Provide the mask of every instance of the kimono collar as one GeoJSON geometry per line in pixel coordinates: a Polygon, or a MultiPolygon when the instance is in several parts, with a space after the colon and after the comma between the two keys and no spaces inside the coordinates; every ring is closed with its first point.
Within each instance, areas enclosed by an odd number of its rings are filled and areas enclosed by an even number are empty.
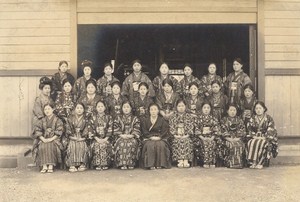
{"type": "Polygon", "coordinates": [[[96,93],[92,95],[86,94],[88,99],[89,100],[94,99],[96,95],[96,93]]]}
{"type": "Polygon", "coordinates": [[[92,78],[90,74],[89,78],[87,78],[84,74],[83,77],[85,80],[86,81],[90,80],[92,78]]]}
{"type": "Polygon", "coordinates": [[[168,93],[164,91],[164,94],[166,98],[166,100],[170,100],[173,94],[173,90],[169,93],[168,93]]]}
{"type": "Polygon", "coordinates": [[[139,73],[133,72],[133,76],[136,77],[140,77],[142,73],[141,70],[139,73]]]}
{"type": "Polygon", "coordinates": [[[46,117],[48,121],[53,120],[54,116],[54,114],[53,114],[49,117],[50,116],[46,116],[46,117]]]}
{"type": "Polygon", "coordinates": [[[160,76],[161,80],[163,80],[169,77],[169,74],[166,74],[165,78],[161,73],[160,76]]]}
{"type": "Polygon", "coordinates": [[[104,78],[108,81],[114,80],[113,79],[113,75],[108,76],[104,74],[104,78]]]}

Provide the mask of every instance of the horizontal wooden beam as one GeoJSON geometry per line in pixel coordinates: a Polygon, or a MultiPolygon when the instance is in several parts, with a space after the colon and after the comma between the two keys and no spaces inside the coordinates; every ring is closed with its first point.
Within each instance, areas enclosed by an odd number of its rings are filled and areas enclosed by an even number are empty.
{"type": "Polygon", "coordinates": [[[4,77],[4,76],[8,77],[21,76],[31,77],[29,76],[47,76],[52,75],[58,71],[57,69],[53,69],[45,70],[38,69],[36,70],[0,70],[0,76],[4,77]]]}
{"type": "Polygon", "coordinates": [[[293,69],[280,69],[270,68],[266,68],[265,71],[265,76],[300,76],[300,67],[299,69],[295,68],[293,69]]]}

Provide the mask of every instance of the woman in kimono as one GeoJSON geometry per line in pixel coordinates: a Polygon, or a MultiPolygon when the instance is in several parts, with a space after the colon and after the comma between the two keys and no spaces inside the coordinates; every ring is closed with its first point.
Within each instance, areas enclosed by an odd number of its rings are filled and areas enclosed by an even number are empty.
{"type": "Polygon", "coordinates": [[[194,118],[191,114],[186,112],[186,104],[184,100],[180,99],[176,102],[176,112],[171,116],[169,121],[171,138],[172,160],[173,162],[177,162],[177,166],[180,168],[188,168],[193,161],[194,156],[193,153],[193,143],[192,139],[194,135],[195,130],[194,129],[194,118]]]}
{"type": "Polygon", "coordinates": [[[211,83],[212,89],[212,94],[207,99],[210,103],[211,101],[212,109],[212,114],[220,121],[224,115],[225,109],[228,102],[228,100],[227,96],[222,93],[221,90],[221,83],[218,81],[216,80],[211,83]]]}
{"type": "Polygon", "coordinates": [[[148,76],[144,73],[141,71],[142,67],[141,62],[140,60],[134,60],[132,64],[133,69],[133,73],[132,73],[127,77],[123,83],[122,88],[122,95],[126,96],[129,100],[133,100],[135,98],[133,97],[138,97],[138,87],[141,82],[145,82],[148,84],[149,88],[149,96],[154,98],[155,94],[152,83],[148,76]]]}
{"type": "Polygon", "coordinates": [[[87,81],[88,81],[92,80],[96,82],[96,81],[91,75],[93,70],[92,66],[92,62],[88,60],[84,60],[81,65],[84,75],[76,80],[74,84],[73,91],[73,92],[75,96],[76,101],[78,101],[78,99],[86,94],[86,87],[87,81]]]}
{"type": "Polygon", "coordinates": [[[190,93],[185,99],[185,100],[187,104],[187,112],[192,113],[192,114],[197,115],[201,113],[201,111],[202,103],[204,102],[204,98],[200,96],[198,92],[199,92],[199,87],[197,82],[191,82],[189,85],[189,89],[190,93]]]}
{"type": "Polygon", "coordinates": [[[73,114],[68,118],[66,126],[66,136],[68,139],[68,143],[66,155],[66,164],[69,168],[69,171],[72,172],[81,171],[85,171],[87,167],[88,159],[88,148],[87,144],[88,134],[88,125],[86,120],[85,119],[84,111],[85,109],[83,104],[81,103],[77,103],[73,114]]]}
{"type": "Polygon", "coordinates": [[[112,83],[116,81],[120,81],[112,75],[113,71],[113,67],[111,63],[106,63],[104,66],[104,74],[97,82],[97,93],[102,96],[105,97],[112,94],[111,83],[112,83]]]}
{"type": "Polygon", "coordinates": [[[242,94],[242,90],[245,85],[248,84],[252,84],[251,80],[247,74],[243,72],[242,66],[243,68],[243,63],[241,59],[239,58],[237,58],[233,60],[233,68],[234,72],[230,73],[227,78],[225,82],[225,90],[226,88],[228,98],[230,103],[233,103],[238,105],[242,94]]]}
{"type": "Polygon", "coordinates": [[[173,84],[172,80],[168,79],[164,79],[162,83],[163,87],[163,92],[159,94],[156,98],[156,102],[161,110],[160,109],[160,114],[162,115],[165,120],[169,120],[170,116],[174,113],[175,109],[175,104],[178,99],[179,99],[179,95],[175,92],[173,90],[173,84]]]}
{"type": "Polygon", "coordinates": [[[106,105],[104,101],[98,101],[97,105],[96,106],[96,110],[97,112],[93,114],[93,115],[89,121],[92,136],[93,140],[91,145],[92,159],[92,166],[97,168],[95,169],[97,170],[106,170],[111,166],[112,160],[112,133],[113,121],[112,116],[106,114],[106,109],[107,109],[106,105]]]}
{"type": "Polygon", "coordinates": [[[212,82],[216,80],[221,84],[221,90],[223,93],[223,83],[222,78],[218,75],[216,73],[217,68],[215,63],[210,63],[208,67],[208,74],[204,75],[201,80],[205,88],[204,91],[205,96],[208,97],[212,94],[212,82]]]}
{"type": "Polygon", "coordinates": [[[246,134],[245,126],[243,121],[237,114],[238,110],[237,106],[233,104],[229,104],[227,108],[227,116],[222,119],[221,124],[221,132],[222,136],[225,140],[226,149],[225,150],[225,165],[229,168],[243,168],[244,162],[244,154],[245,148],[243,140],[245,138],[246,134]]]}
{"type": "Polygon", "coordinates": [[[115,119],[119,114],[120,116],[122,112],[122,103],[123,103],[128,100],[127,99],[125,96],[121,95],[121,83],[117,81],[116,81],[111,84],[112,92],[112,94],[105,98],[106,104],[107,102],[108,114],[109,114],[115,119]]]}
{"type": "Polygon", "coordinates": [[[159,115],[159,108],[157,104],[151,103],[149,107],[150,116],[142,118],[141,123],[141,129],[143,141],[143,144],[141,158],[141,167],[153,170],[154,169],[167,168],[171,168],[170,150],[168,142],[169,134],[169,126],[167,122],[159,115]]]}
{"type": "Polygon", "coordinates": [[[176,78],[171,75],[169,75],[169,68],[167,63],[165,62],[161,64],[160,67],[159,72],[160,70],[160,75],[155,77],[152,83],[153,83],[153,85],[156,95],[160,93],[162,93],[163,89],[162,81],[167,78],[171,80],[172,80],[174,88],[172,89],[176,92],[180,94],[181,90],[181,88],[180,84],[176,78]]]}
{"type": "Polygon", "coordinates": [[[63,132],[63,123],[58,117],[53,114],[53,104],[46,104],[43,109],[45,115],[38,123],[35,127],[33,131],[32,135],[34,139],[33,148],[32,153],[33,151],[33,157],[38,166],[42,166],[41,173],[47,173],[45,172],[52,173],[54,168],[58,164],[62,163],[61,153],[62,147],[60,141],[60,137],[63,132]]]}
{"type": "Polygon", "coordinates": [[[56,73],[52,76],[53,90],[51,94],[51,98],[54,100],[58,99],[57,98],[57,96],[63,89],[64,84],[63,83],[63,82],[66,78],[70,83],[72,86],[74,83],[75,79],[71,74],[67,72],[69,68],[68,69],[68,65],[67,61],[60,61],[59,63],[58,72],[56,73]]]}
{"type": "Polygon", "coordinates": [[[204,102],[202,105],[202,112],[203,113],[198,116],[198,120],[196,123],[196,127],[195,131],[196,136],[194,140],[195,142],[195,152],[197,159],[203,161],[204,165],[202,166],[205,168],[215,168],[218,153],[221,152],[217,147],[217,145],[221,141],[218,141],[220,134],[219,122],[218,121],[211,113],[212,109],[210,102],[204,102]]]}
{"type": "Polygon", "coordinates": [[[97,94],[96,93],[96,86],[97,88],[96,81],[94,80],[88,80],[86,83],[86,91],[85,95],[83,95],[79,98],[78,102],[80,102],[84,104],[85,110],[85,115],[87,120],[90,117],[94,111],[96,107],[96,103],[100,100],[103,100],[103,97],[97,94]]]}
{"type": "Polygon", "coordinates": [[[240,106],[242,113],[242,117],[244,121],[246,127],[248,123],[253,114],[252,114],[254,106],[257,100],[255,96],[255,92],[254,87],[250,84],[248,84],[244,86],[243,91],[243,95],[241,98],[240,102],[240,106]]]}
{"type": "Polygon", "coordinates": [[[187,97],[188,94],[189,96],[189,84],[192,82],[196,82],[198,85],[198,93],[201,95],[199,96],[203,96],[204,91],[204,87],[202,81],[200,80],[196,77],[192,75],[193,71],[193,70],[190,64],[185,64],[184,67],[184,78],[180,81],[181,91],[181,97],[187,97]]]}
{"type": "Polygon", "coordinates": [[[153,100],[149,95],[148,97],[148,92],[149,88],[148,84],[144,82],[141,82],[139,85],[139,96],[134,98],[131,102],[131,103],[133,107],[133,111],[134,115],[138,116],[139,118],[143,116],[149,116],[149,111],[148,111],[150,104],[154,103],[153,102],[153,100]]]}
{"type": "Polygon", "coordinates": [[[250,168],[262,169],[265,163],[268,165],[271,156],[275,158],[278,153],[278,143],[277,132],[274,121],[272,117],[266,113],[267,109],[263,101],[257,101],[254,106],[253,116],[249,121],[247,126],[248,130],[248,135],[251,139],[247,142],[247,159],[249,164],[251,165],[250,168]]]}
{"type": "Polygon", "coordinates": [[[118,116],[114,121],[113,130],[116,141],[114,145],[115,162],[116,166],[121,168],[123,170],[129,169],[133,170],[139,157],[139,149],[140,127],[140,120],[136,116],[132,115],[132,107],[129,101],[125,101],[122,106],[122,115],[118,116]]]}

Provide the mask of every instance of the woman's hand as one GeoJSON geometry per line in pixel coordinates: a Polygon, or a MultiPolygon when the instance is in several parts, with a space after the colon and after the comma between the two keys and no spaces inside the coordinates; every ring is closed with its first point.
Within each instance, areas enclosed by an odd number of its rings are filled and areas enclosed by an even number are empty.
{"type": "Polygon", "coordinates": [[[127,135],[126,134],[123,134],[119,135],[122,139],[127,139],[127,135]]]}
{"type": "Polygon", "coordinates": [[[152,136],[151,138],[150,136],[150,139],[156,141],[161,140],[161,138],[156,136],[152,136]]]}
{"type": "Polygon", "coordinates": [[[175,138],[178,139],[182,139],[182,136],[178,135],[174,135],[175,138]]]}
{"type": "Polygon", "coordinates": [[[127,137],[128,139],[133,138],[134,138],[134,135],[130,134],[128,134],[127,137]]]}

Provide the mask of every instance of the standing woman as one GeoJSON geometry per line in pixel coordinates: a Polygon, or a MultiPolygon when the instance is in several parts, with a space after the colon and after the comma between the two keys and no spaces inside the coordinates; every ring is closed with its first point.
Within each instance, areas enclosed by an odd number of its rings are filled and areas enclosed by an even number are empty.
{"type": "Polygon", "coordinates": [[[192,139],[194,135],[195,130],[194,129],[194,118],[191,114],[186,112],[186,104],[184,100],[180,99],[176,102],[176,107],[177,111],[171,116],[169,121],[171,138],[172,158],[172,162],[176,161],[179,168],[186,168],[190,167],[190,163],[193,162],[194,155],[193,154],[193,143],[192,139]]]}
{"type": "Polygon", "coordinates": [[[104,66],[104,74],[97,82],[97,93],[102,96],[105,97],[112,94],[111,83],[112,83],[116,81],[120,81],[112,75],[113,71],[113,67],[111,63],[106,63],[104,66]]]}
{"type": "Polygon", "coordinates": [[[116,166],[121,168],[123,170],[129,169],[133,170],[139,157],[139,149],[140,127],[140,120],[136,116],[132,115],[132,107],[129,101],[125,101],[122,106],[122,115],[118,116],[114,121],[114,125],[113,128],[114,134],[116,141],[114,145],[115,162],[116,166]]]}
{"type": "Polygon", "coordinates": [[[201,80],[203,82],[205,89],[204,88],[204,93],[206,97],[210,96],[212,93],[212,82],[216,80],[220,82],[221,86],[221,91],[223,91],[223,83],[222,78],[218,75],[216,73],[217,68],[215,63],[210,63],[208,67],[208,74],[203,76],[201,80]]]}
{"type": "Polygon", "coordinates": [[[275,158],[278,153],[278,143],[277,132],[274,121],[272,117],[266,113],[267,109],[263,101],[257,101],[254,106],[253,116],[249,121],[247,126],[248,130],[248,135],[251,139],[247,142],[247,159],[249,164],[251,164],[250,168],[262,169],[265,163],[268,165],[271,156],[275,158]]]}
{"type": "Polygon", "coordinates": [[[184,78],[180,81],[181,91],[181,97],[185,97],[190,93],[189,90],[189,84],[192,82],[196,82],[198,85],[198,94],[199,92],[200,96],[204,96],[204,87],[202,81],[200,80],[196,77],[192,75],[193,71],[192,66],[189,64],[185,64],[184,67],[184,78]]]}
{"type": "Polygon", "coordinates": [[[227,78],[225,82],[225,87],[227,91],[227,95],[230,103],[239,104],[240,99],[242,94],[242,90],[245,85],[248,84],[252,84],[251,80],[247,74],[243,72],[243,63],[241,59],[239,58],[237,58],[233,60],[233,68],[234,72],[230,73],[227,78]]]}
{"type": "Polygon", "coordinates": [[[139,96],[134,98],[131,102],[132,104],[134,115],[138,116],[140,118],[143,116],[147,116],[149,115],[149,111],[148,111],[150,104],[154,103],[153,102],[153,99],[149,96],[148,95],[149,87],[147,83],[143,82],[142,81],[139,85],[139,96]]]}
{"type": "Polygon", "coordinates": [[[143,144],[141,158],[141,167],[145,168],[154,169],[167,168],[171,168],[170,149],[168,141],[169,135],[169,126],[167,122],[159,115],[159,106],[153,102],[149,107],[150,116],[144,117],[141,121],[141,129],[143,140],[143,144]]]}
{"type": "Polygon", "coordinates": [[[187,112],[191,113],[195,115],[197,115],[201,113],[201,108],[204,101],[204,98],[200,96],[198,92],[199,92],[199,87],[197,82],[191,82],[189,85],[189,89],[190,93],[185,99],[185,100],[187,104],[187,112]]]}
{"type": "Polygon", "coordinates": [[[245,125],[246,127],[248,123],[253,114],[252,111],[253,113],[254,104],[255,104],[257,100],[255,96],[255,92],[254,87],[250,84],[248,84],[244,86],[243,91],[243,95],[241,98],[240,102],[240,106],[242,113],[242,117],[244,121],[245,125]]]}

